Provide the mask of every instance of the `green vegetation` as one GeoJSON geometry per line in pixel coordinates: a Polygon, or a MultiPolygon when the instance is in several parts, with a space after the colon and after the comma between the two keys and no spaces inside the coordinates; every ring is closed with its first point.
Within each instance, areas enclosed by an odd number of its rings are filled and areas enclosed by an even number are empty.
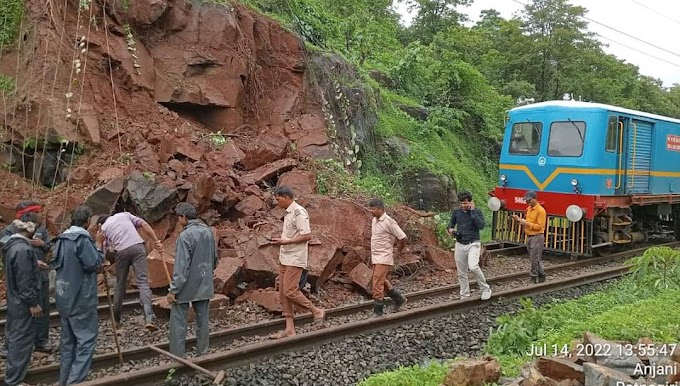
{"type": "MultiPolygon", "coordinates": [[[[301,37],[310,60],[333,55],[349,63],[358,76],[335,75],[335,95],[326,88],[326,98],[332,105],[336,97],[343,101],[352,91],[350,103],[341,104],[344,114],[326,114],[331,134],[350,129],[370,131],[375,141],[357,143],[359,151],[340,155],[351,176],[340,176],[338,183],[331,181],[335,176],[327,173],[318,178],[321,191],[328,194],[347,194],[358,191],[380,193],[397,201],[406,199],[414,173],[425,170],[454,182],[457,190],[469,189],[490,223],[491,217],[485,206],[486,194],[497,182],[498,153],[504,130],[505,111],[513,106],[517,97],[534,98],[538,101],[560,99],[564,93],[572,93],[576,98],[680,117],[680,87],[664,89],[660,80],[641,75],[636,67],[604,52],[602,44],[588,31],[584,17],[586,9],[571,4],[566,0],[531,0],[519,16],[504,20],[496,10],[484,10],[475,25],[467,26],[468,17],[461,10],[475,0],[412,0],[417,17],[409,27],[402,26],[390,0],[240,0],[243,4],[274,19],[301,37]],[[347,124],[347,118],[369,108],[377,119],[364,121],[366,127],[347,124]],[[355,90],[363,94],[367,103],[355,105],[355,90]]],[[[446,213],[438,217],[440,240],[445,241],[446,213]]],[[[355,149],[355,145],[338,143],[340,149],[355,149]]]]}
{"type": "Polygon", "coordinates": [[[9,96],[15,89],[15,83],[12,77],[0,74],[0,94],[2,94],[2,96],[9,96]]]}
{"type": "Polygon", "coordinates": [[[20,28],[21,20],[23,16],[23,0],[4,0],[0,9],[0,48],[7,46],[13,43],[20,28]]]}
{"type": "Polygon", "coordinates": [[[432,362],[426,366],[422,366],[416,365],[408,367],[400,367],[399,369],[389,372],[381,373],[371,376],[362,382],[357,386],[382,386],[386,385],[395,386],[438,386],[443,380],[448,368],[448,363],[432,362]]]}
{"type": "MultiPolygon", "coordinates": [[[[619,281],[609,284],[601,291],[568,301],[556,301],[537,308],[529,299],[521,299],[519,311],[504,315],[497,319],[498,327],[492,331],[485,347],[486,353],[495,357],[500,361],[504,376],[513,377],[518,376],[522,365],[534,359],[524,354],[533,347],[547,345],[549,353],[562,354],[572,347],[573,341],[582,338],[585,331],[589,331],[609,340],[637,341],[641,337],[646,336],[657,342],[674,343],[680,341],[680,310],[677,306],[677,300],[680,296],[680,282],[662,280],[671,276],[676,280],[677,272],[669,275],[669,271],[678,269],[669,262],[676,262],[680,256],[680,252],[666,247],[655,247],[648,250],[643,256],[628,260],[631,274],[619,281]]],[[[438,385],[445,376],[448,367],[440,364],[432,364],[426,367],[413,366],[371,376],[362,382],[359,386],[369,386],[383,384],[408,385],[438,385]]]]}

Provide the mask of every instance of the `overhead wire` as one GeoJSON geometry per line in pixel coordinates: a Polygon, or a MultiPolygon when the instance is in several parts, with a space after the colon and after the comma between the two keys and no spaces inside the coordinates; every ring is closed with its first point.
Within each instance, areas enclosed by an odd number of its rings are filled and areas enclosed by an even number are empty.
{"type": "Polygon", "coordinates": [[[648,53],[640,50],[636,48],[632,47],[620,42],[610,38],[599,33],[596,33],[596,35],[601,37],[602,38],[610,41],[613,43],[624,47],[630,49],[648,56],[655,59],[666,63],[680,68],[680,64],[668,61],[664,59],[648,53]]]}
{"type": "Polygon", "coordinates": [[[634,3],[658,15],[665,18],[678,24],[680,24],[680,22],[676,19],[670,17],[661,12],[655,10],[635,0],[630,0],[634,3]]]}
{"type": "MultiPolygon", "coordinates": [[[[614,31],[628,37],[645,44],[667,53],[675,56],[680,57],[680,54],[654,44],[629,34],[613,27],[607,25],[598,21],[592,19],[586,16],[580,16],[584,19],[601,26],[614,31]]],[[[643,52],[637,49],[627,46],[626,47],[628,48],[644,54],[667,63],[677,66],[677,64],[671,63],[667,61],[643,52]]],[[[523,6],[527,7],[528,5],[520,1],[516,0],[510,0],[523,6]]],[[[614,43],[624,46],[623,44],[616,42],[614,43]]],[[[605,38],[613,42],[615,42],[611,39],[605,38]]],[[[601,33],[597,35],[602,36],[601,33]]]]}

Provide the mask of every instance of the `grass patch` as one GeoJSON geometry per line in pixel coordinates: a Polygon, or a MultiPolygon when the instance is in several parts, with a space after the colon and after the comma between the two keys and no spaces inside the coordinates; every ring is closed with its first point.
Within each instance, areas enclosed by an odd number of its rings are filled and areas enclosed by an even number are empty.
{"type": "MultiPolygon", "coordinates": [[[[657,342],[674,343],[680,341],[680,309],[677,305],[677,300],[680,296],[680,289],[674,288],[663,291],[628,277],[607,286],[601,291],[568,301],[558,300],[540,307],[535,307],[530,299],[521,299],[521,310],[498,317],[498,327],[490,334],[485,351],[499,360],[505,377],[518,377],[522,365],[533,360],[524,354],[533,345],[557,345],[558,349],[566,345],[571,346],[574,340],[582,339],[584,331],[590,331],[605,339],[635,342],[641,337],[646,336],[657,342]]],[[[358,386],[397,385],[440,385],[446,374],[449,365],[434,362],[426,366],[416,365],[374,375],[361,382],[358,386]]]]}
{"type": "Polygon", "coordinates": [[[478,201],[483,199],[482,204],[477,206],[484,210],[486,193],[494,186],[497,169],[496,161],[488,158],[485,154],[481,141],[475,141],[463,136],[459,132],[441,127],[431,120],[423,122],[414,119],[396,107],[394,102],[417,106],[416,102],[385,89],[381,89],[382,103],[378,116],[379,120],[376,130],[376,134],[383,138],[397,137],[407,141],[410,149],[409,154],[399,160],[401,165],[406,169],[427,169],[436,175],[445,176],[454,180],[458,190],[470,190],[478,201]]]}
{"type": "Polygon", "coordinates": [[[486,346],[486,352],[499,358],[505,376],[518,376],[522,364],[531,360],[525,354],[532,345],[556,345],[559,349],[565,345],[571,345],[574,340],[582,338],[584,331],[590,331],[606,339],[635,341],[642,336],[648,336],[656,341],[677,342],[680,338],[680,310],[677,306],[677,300],[680,296],[680,290],[673,289],[662,292],[653,287],[640,284],[629,277],[609,286],[605,290],[570,301],[553,303],[537,308],[527,299],[522,300],[522,309],[518,312],[504,315],[498,318],[498,328],[491,333],[486,346]]]}
{"type": "Polygon", "coordinates": [[[437,386],[441,383],[445,376],[448,368],[448,363],[432,362],[426,366],[416,365],[408,367],[402,367],[393,371],[376,374],[371,376],[358,384],[358,386],[382,386],[386,385],[395,386],[437,386]]]}
{"type": "Polygon", "coordinates": [[[14,79],[8,76],[0,74],[0,94],[7,95],[11,94],[15,89],[15,84],[14,79]]]}
{"type": "Polygon", "coordinates": [[[4,47],[13,43],[20,28],[21,20],[23,13],[23,0],[4,0],[0,9],[0,47],[4,47]]]}

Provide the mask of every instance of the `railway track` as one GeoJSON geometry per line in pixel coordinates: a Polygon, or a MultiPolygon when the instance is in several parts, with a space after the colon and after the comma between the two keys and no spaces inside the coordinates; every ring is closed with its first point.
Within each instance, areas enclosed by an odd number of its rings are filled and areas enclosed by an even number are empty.
{"type": "MultiPolygon", "coordinates": [[[[123,313],[136,309],[142,309],[137,299],[139,295],[137,290],[127,291],[124,298],[123,307],[123,313]]],[[[99,294],[98,297],[98,308],[97,306],[98,314],[100,319],[106,319],[110,317],[106,294],[99,294]]],[[[55,327],[60,325],[60,319],[54,302],[51,302],[50,305],[52,312],[50,312],[50,327],[55,327]]],[[[7,314],[7,308],[3,306],[0,310],[0,336],[4,336],[7,314]]]]}
{"type": "MultiPolygon", "coordinates": [[[[525,246],[518,246],[504,247],[503,245],[494,243],[487,246],[487,251],[490,256],[509,256],[519,254],[526,252],[525,246]]],[[[139,294],[137,290],[127,291],[123,305],[123,314],[136,309],[141,309],[141,306],[137,300],[139,294]]],[[[107,299],[105,293],[98,295],[98,305],[97,309],[100,320],[110,318],[107,299]]],[[[50,327],[55,327],[59,326],[60,322],[59,314],[55,310],[55,303],[51,301],[50,327]]],[[[7,307],[0,307],[0,336],[4,336],[7,313],[7,307]]]]}
{"type": "MultiPolygon", "coordinates": [[[[380,318],[363,320],[322,329],[280,340],[262,342],[212,354],[195,359],[194,362],[209,369],[232,367],[266,356],[301,348],[312,343],[329,342],[339,339],[345,336],[359,334],[449,313],[461,312],[484,304],[478,297],[464,300],[447,301],[436,304],[388,314],[380,318]]],[[[494,292],[491,300],[507,300],[549,292],[615,278],[622,276],[627,268],[620,265],[615,267],[561,280],[548,281],[541,284],[527,286],[517,289],[494,292]]],[[[114,384],[119,385],[146,385],[156,384],[167,375],[168,370],[175,368],[178,373],[192,371],[172,363],[98,379],[83,384],[86,385],[114,384]]],[[[238,339],[249,337],[262,336],[281,330],[284,326],[283,318],[228,329],[212,333],[210,337],[211,347],[225,346],[238,339]]],[[[637,255],[649,247],[645,247],[603,257],[567,263],[546,267],[546,274],[608,263],[637,255]]],[[[25,380],[30,383],[52,383],[58,378],[59,364],[30,368],[25,380]]],[[[411,302],[453,294],[460,287],[456,284],[405,294],[411,302]]],[[[356,304],[326,310],[327,318],[333,318],[363,312],[372,309],[373,301],[366,301],[356,304]]],[[[159,356],[156,352],[146,347],[140,347],[126,350],[122,353],[126,362],[139,361],[159,356]]],[[[115,367],[118,363],[117,353],[113,352],[95,356],[92,365],[92,371],[115,367]]],[[[525,272],[486,278],[490,285],[528,279],[525,272]]],[[[300,326],[312,322],[312,315],[306,314],[296,317],[296,325],[300,326]]],[[[194,336],[187,339],[187,348],[193,347],[197,341],[194,336]]],[[[680,247],[680,241],[660,245],[672,247],[680,247]]],[[[168,350],[168,342],[156,346],[168,350]]],[[[471,285],[476,286],[476,282],[471,279],[471,285]]]]}

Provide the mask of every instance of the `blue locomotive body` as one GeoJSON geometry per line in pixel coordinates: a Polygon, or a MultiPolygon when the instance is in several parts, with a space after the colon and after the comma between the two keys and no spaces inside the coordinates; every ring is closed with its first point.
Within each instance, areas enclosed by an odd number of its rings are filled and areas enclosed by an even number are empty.
{"type": "Polygon", "coordinates": [[[680,221],[673,221],[680,213],[680,120],[604,104],[570,101],[549,101],[510,109],[500,159],[498,185],[492,193],[489,206],[494,212],[494,236],[499,242],[522,243],[524,236],[509,217],[513,212],[525,211],[526,205],[522,198],[525,191],[534,190],[551,219],[551,224],[560,224],[553,229],[546,229],[546,249],[578,255],[591,255],[596,249],[645,240],[651,233],[678,233],[677,228],[680,221]]]}

